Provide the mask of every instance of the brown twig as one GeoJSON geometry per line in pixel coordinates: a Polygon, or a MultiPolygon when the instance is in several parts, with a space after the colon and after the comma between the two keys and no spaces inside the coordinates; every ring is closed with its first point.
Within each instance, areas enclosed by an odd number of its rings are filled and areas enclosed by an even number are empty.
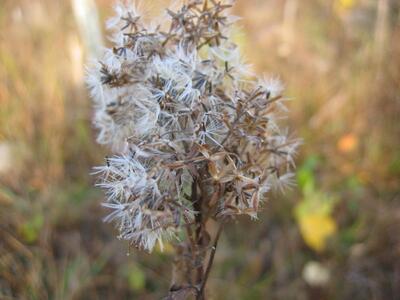
{"type": "Polygon", "coordinates": [[[223,223],[221,223],[218,229],[213,245],[211,249],[210,257],[203,278],[203,280],[200,287],[198,294],[198,299],[200,300],[204,299],[204,290],[210,273],[213,263],[218,244],[219,239],[222,231],[223,229],[223,223]]]}
{"type": "MultiPolygon", "coordinates": [[[[199,197],[198,193],[197,184],[197,180],[195,179],[192,184],[192,200],[193,206],[197,213],[195,216],[196,229],[195,232],[195,238],[196,246],[197,244],[196,250],[201,249],[202,245],[202,228],[203,226],[202,221],[203,223],[202,216],[202,211],[201,196],[199,197]]],[[[203,269],[202,264],[199,264],[199,266],[197,270],[196,280],[198,283],[202,281],[203,269]]],[[[201,259],[200,255],[197,250],[196,253],[196,261],[200,261],[201,259]]]]}

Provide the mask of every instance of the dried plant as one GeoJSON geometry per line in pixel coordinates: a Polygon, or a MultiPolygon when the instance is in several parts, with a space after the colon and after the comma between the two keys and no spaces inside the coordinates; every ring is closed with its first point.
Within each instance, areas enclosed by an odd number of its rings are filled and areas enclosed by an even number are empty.
{"type": "Polygon", "coordinates": [[[157,24],[146,24],[135,7],[121,4],[116,6],[117,15],[106,23],[113,32],[112,41],[115,47],[105,50],[101,60],[89,68],[87,80],[95,106],[94,123],[99,130],[98,143],[111,146],[115,156],[106,158],[106,164],[95,171],[100,177],[100,185],[108,196],[104,205],[112,211],[104,220],[115,221],[119,230],[119,238],[130,241],[132,245],[151,252],[157,243],[162,249],[164,240],[172,241],[177,251],[169,299],[185,298],[189,294],[204,300],[204,291],[213,261],[222,226],[239,215],[245,214],[255,218],[270,189],[283,190],[292,183],[293,157],[299,142],[287,136],[287,131],[280,128],[278,122],[286,112],[282,95],[283,85],[276,79],[256,79],[242,60],[238,48],[230,39],[230,27],[236,19],[228,13],[232,3],[193,0],[187,2],[175,11],[167,10],[166,19],[157,24]],[[211,219],[220,224],[215,238],[210,236],[207,225],[211,219]]]}

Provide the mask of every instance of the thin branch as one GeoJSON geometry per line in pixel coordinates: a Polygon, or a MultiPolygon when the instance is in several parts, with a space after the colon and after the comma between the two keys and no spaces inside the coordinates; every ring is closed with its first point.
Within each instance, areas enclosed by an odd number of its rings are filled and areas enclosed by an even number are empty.
{"type": "MultiPolygon", "coordinates": [[[[202,221],[203,223],[202,208],[202,197],[198,195],[197,183],[197,179],[194,179],[192,185],[192,200],[193,206],[197,213],[195,216],[196,229],[195,232],[195,240],[198,247],[196,250],[200,249],[202,245],[202,232],[203,226],[202,221]]],[[[203,266],[201,262],[197,268],[197,275],[196,282],[198,283],[202,282],[203,270],[203,266]]],[[[202,260],[198,252],[195,257],[202,260]]]]}
{"type": "Polygon", "coordinates": [[[221,233],[223,229],[223,223],[221,223],[218,229],[214,242],[213,246],[211,249],[210,257],[207,265],[203,280],[199,290],[199,294],[200,296],[203,295],[205,287],[212,267],[215,255],[217,249],[218,243],[221,233]]]}

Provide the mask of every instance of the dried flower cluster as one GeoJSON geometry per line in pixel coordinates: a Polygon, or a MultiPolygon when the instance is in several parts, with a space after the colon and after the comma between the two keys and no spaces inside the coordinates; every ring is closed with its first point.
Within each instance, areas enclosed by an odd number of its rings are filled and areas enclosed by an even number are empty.
{"type": "Polygon", "coordinates": [[[291,184],[293,159],[298,142],[288,138],[287,132],[279,127],[278,122],[285,114],[284,99],[281,94],[283,87],[277,78],[256,80],[242,60],[238,48],[230,39],[230,27],[236,19],[226,12],[231,5],[212,0],[208,1],[191,0],[176,11],[167,10],[167,21],[163,20],[160,24],[145,24],[137,10],[132,6],[118,5],[116,9],[117,15],[108,22],[108,28],[113,31],[112,41],[115,47],[105,50],[102,59],[90,69],[87,79],[95,105],[95,125],[99,128],[98,143],[110,145],[116,155],[106,159],[106,164],[95,169],[101,178],[100,186],[105,189],[107,201],[104,205],[113,211],[105,220],[117,222],[121,238],[131,241],[133,245],[151,251],[157,242],[162,246],[162,241],[177,235],[182,230],[187,230],[189,239],[196,239],[193,244],[199,244],[199,239],[205,240],[204,228],[208,219],[223,220],[244,214],[256,217],[267,192],[274,188],[281,190],[291,184]],[[196,237],[189,236],[195,231],[196,237]]]}

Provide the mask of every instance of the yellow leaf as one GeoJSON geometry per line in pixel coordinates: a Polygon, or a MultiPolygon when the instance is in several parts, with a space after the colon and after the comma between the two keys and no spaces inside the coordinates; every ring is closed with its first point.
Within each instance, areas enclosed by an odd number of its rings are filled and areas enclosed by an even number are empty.
{"type": "Polygon", "coordinates": [[[311,213],[307,214],[303,214],[298,216],[298,220],[301,234],[305,242],[309,247],[318,252],[325,250],[326,246],[327,239],[335,233],[337,229],[336,224],[334,220],[331,216],[327,214],[315,213],[311,213]]]}

